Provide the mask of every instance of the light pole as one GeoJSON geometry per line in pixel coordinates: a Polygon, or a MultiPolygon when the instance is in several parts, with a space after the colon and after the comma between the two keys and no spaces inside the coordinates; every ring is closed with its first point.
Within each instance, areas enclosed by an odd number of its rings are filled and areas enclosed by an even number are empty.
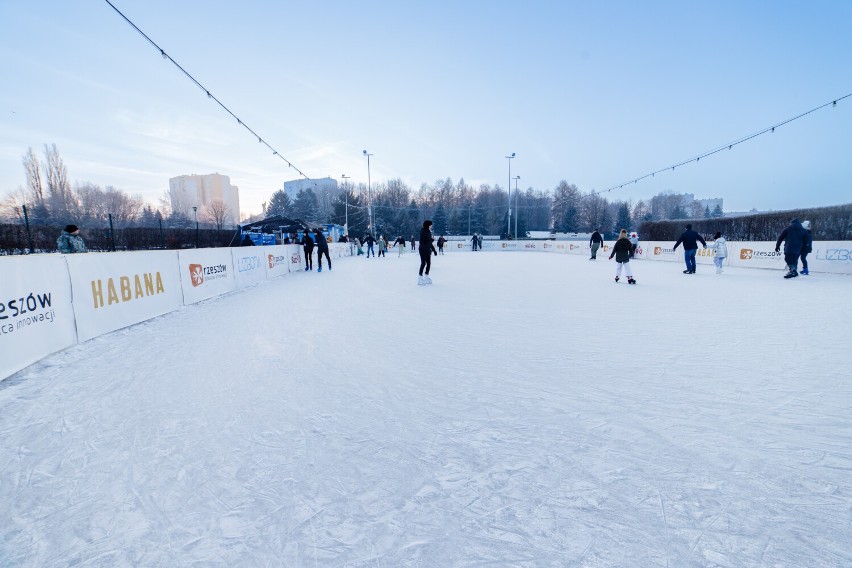
{"type": "Polygon", "coordinates": [[[192,208],[194,213],[195,219],[196,229],[195,241],[195,246],[196,250],[198,248],[199,240],[199,228],[197,216],[197,206],[193,206],[192,208]]]}
{"type": "Polygon", "coordinates": [[[509,185],[507,189],[508,194],[508,205],[507,228],[507,240],[510,236],[511,228],[511,217],[512,213],[511,206],[511,182],[512,178],[511,173],[511,160],[515,158],[516,154],[514,152],[505,157],[509,160],[509,185]]]}
{"type": "Polygon", "coordinates": [[[345,234],[348,238],[348,188],[346,180],[351,178],[343,173],[341,177],[343,180],[345,195],[345,234]]]}
{"type": "Polygon", "coordinates": [[[471,234],[471,211],[472,203],[469,202],[469,213],[468,218],[469,216],[468,223],[468,236],[472,235],[471,234]]]}
{"type": "Polygon", "coordinates": [[[367,156],[368,170],[368,218],[369,234],[373,235],[373,217],[372,212],[371,189],[370,164],[370,158],[373,154],[369,153],[366,149],[363,150],[363,154],[366,158],[367,156]]]}
{"type": "Polygon", "coordinates": [[[515,181],[515,198],[516,196],[515,203],[516,207],[515,208],[515,241],[518,237],[518,219],[519,215],[518,204],[518,181],[520,178],[520,176],[516,176],[513,178],[515,181]]]}

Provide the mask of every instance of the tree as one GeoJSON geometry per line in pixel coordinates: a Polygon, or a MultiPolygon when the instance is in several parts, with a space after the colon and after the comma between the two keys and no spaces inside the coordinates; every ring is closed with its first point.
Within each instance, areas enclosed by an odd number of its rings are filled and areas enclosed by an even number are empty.
{"type": "Polygon", "coordinates": [[[634,207],[633,212],[632,219],[636,221],[647,221],[652,219],[652,215],[650,210],[644,200],[639,200],[634,207]]]}
{"type": "Polygon", "coordinates": [[[205,215],[206,219],[215,225],[217,232],[221,230],[224,226],[225,222],[230,216],[230,212],[228,207],[222,200],[216,199],[210,202],[205,208],[205,215]]]}
{"type": "Polygon", "coordinates": [[[293,204],[289,196],[282,190],[278,190],[272,194],[266,209],[266,213],[267,217],[272,217],[287,216],[290,212],[293,206],[293,204]]]}
{"type": "Polygon", "coordinates": [[[681,205],[676,205],[671,211],[668,217],[670,219],[684,219],[688,217],[687,213],[681,205]]]}
{"type": "Polygon", "coordinates": [[[578,229],[579,221],[579,210],[581,203],[581,195],[578,188],[574,184],[569,185],[565,180],[561,180],[554,192],[552,208],[553,226],[555,232],[574,232],[578,229]]]}
{"type": "Polygon", "coordinates": [[[703,215],[705,219],[707,219],[711,218],[711,213],[709,208],[709,204],[708,206],[705,206],[704,213],[703,215]]]}
{"type": "Polygon", "coordinates": [[[607,199],[598,194],[589,194],[583,198],[582,205],[582,222],[580,228],[587,231],[591,231],[600,227],[608,228],[611,224],[611,217],[609,213],[609,204],[607,199]]]}
{"type": "Polygon", "coordinates": [[[56,145],[49,146],[44,144],[45,161],[42,165],[47,184],[47,194],[48,206],[52,217],[59,219],[67,219],[77,215],[77,206],[72,193],[66,166],[60,156],[56,145]]]}
{"type": "Polygon", "coordinates": [[[448,218],[443,204],[439,203],[434,214],[433,219],[434,231],[438,234],[448,234],[448,218]]]}
{"type": "Polygon", "coordinates": [[[619,230],[623,228],[629,231],[632,227],[632,220],[630,214],[630,208],[627,202],[622,202],[618,205],[617,210],[616,225],[615,229],[619,230]]]}
{"type": "Polygon", "coordinates": [[[720,218],[724,216],[724,214],[722,210],[720,205],[717,204],[713,211],[711,215],[714,218],[720,218]]]}
{"type": "Polygon", "coordinates": [[[304,221],[315,223],[318,221],[318,201],[312,189],[308,189],[299,191],[293,204],[292,210],[294,218],[304,221]]]}

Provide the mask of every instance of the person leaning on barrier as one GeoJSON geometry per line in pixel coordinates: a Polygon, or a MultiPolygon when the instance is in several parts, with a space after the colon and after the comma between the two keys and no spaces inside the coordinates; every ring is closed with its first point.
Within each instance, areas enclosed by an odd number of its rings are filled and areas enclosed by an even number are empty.
{"type": "Polygon", "coordinates": [[[79,234],[79,228],[75,225],[71,224],[66,227],[57,239],[57,248],[59,252],[64,254],[79,253],[86,253],[88,251],[82,238],[79,234]]]}
{"type": "Polygon", "coordinates": [[[795,218],[791,220],[789,226],[783,230],[776,242],[775,251],[780,253],[780,246],[783,241],[785,243],[784,250],[785,261],[789,271],[783,277],[788,279],[798,276],[797,268],[799,258],[803,249],[808,249],[811,245],[810,233],[803,227],[799,219],[795,218]]]}

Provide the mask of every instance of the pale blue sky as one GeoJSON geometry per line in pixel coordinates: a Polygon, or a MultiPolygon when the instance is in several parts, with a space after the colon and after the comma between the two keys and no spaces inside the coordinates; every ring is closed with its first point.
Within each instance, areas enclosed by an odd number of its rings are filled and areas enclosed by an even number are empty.
{"type": "MultiPolygon", "coordinates": [[[[523,188],[552,189],[563,179],[585,191],[605,189],[691,157],[852,92],[852,0],[668,2],[340,1],[233,1],[115,0],[114,4],[253,129],[310,177],[347,176],[366,183],[365,148],[372,152],[372,181],[401,178],[415,188],[442,178],[507,186],[507,153],[517,152],[511,168],[523,188]]],[[[219,171],[239,186],[243,213],[260,211],[260,203],[293,176],[291,170],[219,108],[102,1],[0,0],[0,194],[25,184],[21,157],[30,146],[40,153],[44,143],[56,143],[73,180],[116,186],[156,203],[172,176],[219,171]]],[[[782,209],[852,202],[852,102],[851,98],[720,154],[606,194],[611,199],[643,199],[662,191],[690,192],[699,197],[724,197],[726,210],[782,209]]]]}

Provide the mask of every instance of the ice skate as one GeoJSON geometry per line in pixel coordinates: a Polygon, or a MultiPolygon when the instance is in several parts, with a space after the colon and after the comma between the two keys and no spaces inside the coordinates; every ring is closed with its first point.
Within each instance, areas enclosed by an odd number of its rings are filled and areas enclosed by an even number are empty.
{"type": "Polygon", "coordinates": [[[784,278],[787,279],[791,278],[796,277],[798,276],[798,272],[794,269],[790,269],[787,274],[785,274],[784,278]]]}
{"type": "Polygon", "coordinates": [[[423,276],[421,274],[418,278],[418,285],[420,285],[421,286],[426,284],[426,283],[423,276]]]}
{"type": "Polygon", "coordinates": [[[322,267],[319,267],[317,271],[318,272],[322,272],[322,267]]]}
{"type": "Polygon", "coordinates": [[[636,280],[634,278],[630,277],[628,277],[628,284],[634,285],[636,284],[636,280]]]}
{"type": "Polygon", "coordinates": [[[433,284],[431,278],[427,275],[425,276],[424,277],[424,283],[427,285],[433,284]]]}
{"type": "Polygon", "coordinates": [[[618,277],[617,275],[614,279],[615,282],[618,283],[620,279],[619,275],[618,277]]]}
{"type": "Polygon", "coordinates": [[[808,275],[809,273],[809,272],[807,268],[805,268],[798,274],[804,275],[808,275]]]}

